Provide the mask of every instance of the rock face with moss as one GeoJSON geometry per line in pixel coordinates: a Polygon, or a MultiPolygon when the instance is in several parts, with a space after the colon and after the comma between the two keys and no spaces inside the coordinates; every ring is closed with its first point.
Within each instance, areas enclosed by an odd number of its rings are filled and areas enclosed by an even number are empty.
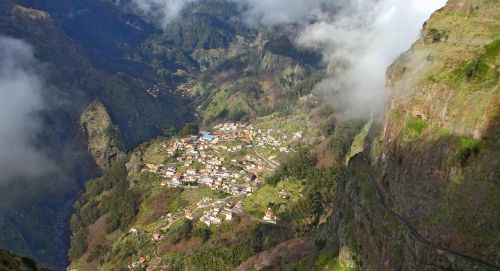
{"type": "Polygon", "coordinates": [[[385,110],[368,134],[363,155],[359,155],[350,162],[348,175],[339,187],[331,226],[339,241],[339,249],[345,247],[352,251],[358,265],[367,270],[420,270],[428,268],[463,270],[493,270],[500,265],[500,210],[499,137],[499,94],[500,11],[498,1],[484,0],[463,1],[450,0],[446,6],[435,13],[425,25],[420,39],[388,69],[388,97],[385,110]],[[451,255],[433,245],[449,249],[465,256],[451,255]],[[412,235],[408,225],[421,236],[422,241],[412,235]],[[382,207],[379,196],[384,196],[387,209],[382,207]],[[374,189],[372,179],[380,189],[380,195],[374,189]]]}
{"type": "Polygon", "coordinates": [[[93,157],[97,165],[102,169],[107,168],[114,159],[122,153],[118,135],[118,131],[116,127],[113,123],[105,107],[99,101],[93,101],[82,114],[80,118],[80,124],[84,133],[87,138],[88,151],[93,157]]]}

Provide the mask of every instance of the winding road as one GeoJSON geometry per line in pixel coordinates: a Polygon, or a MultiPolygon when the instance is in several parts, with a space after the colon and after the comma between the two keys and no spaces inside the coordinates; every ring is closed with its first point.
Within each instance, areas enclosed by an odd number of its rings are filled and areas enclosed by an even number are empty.
{"type": "Polygon", "coordinates": [[[449,248],[433,243],[422,236],[418,232],[414,226],[402,215],[397,213],[387,206],[385,197],[381,189],[378,184],[375,180],[374,175],[371,170],[367,165],[370,164],[364,153],[361,154],[363,161],[363,166],[364,170],[368,173],[370,181],[375,189],[379,198],[379,202],[383,209],[389,213],[399,221],[403,225],[408,229],[408,231],[414,239],[438,251],[447,253],[480,264],[493,270],[500,270],[500,267],[494,264],[472,256],[464,254],[449,248]]]}

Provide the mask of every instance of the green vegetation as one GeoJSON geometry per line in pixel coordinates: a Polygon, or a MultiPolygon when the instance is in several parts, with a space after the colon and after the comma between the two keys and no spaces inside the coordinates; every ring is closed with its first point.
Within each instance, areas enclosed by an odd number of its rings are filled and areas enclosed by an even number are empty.
{"type": "Polygon", "coordinates": [[[327,250],[322,253],[319,256],[314,266],[314,270],[321,271],[353,271],[357,270],[356,268],[352,268],[341,265],[338,261],[337,256],[336,254],[331,251],[327,250]]]}
{"type": "Polygon", "coordinates": [[[288,204],[299,200],[302,195],[303,186],[302,181],[297,180],[293,178],[288,178],[285,180],[281,181],[274,185],[270,184],[267,184],[260,188],[249,196],[244,199],[244,205],[243,209],[245,212],[255,216],[261,218],[268,207],[270,207],[275,211],[279,211],[282,206],[284,210],[288,204]],[[289,199],[283,199],[278,197],[278,192],[283,190],[291,194],[289,199]]]}
{"type": "Polygon", "coordinates": [[[177,222],[169,229],[168,234],[166,237],[166,242],[173,244],[178,244],[181,240],[186,239],[190,236],[193,229],[193,223],[191,220],[185,219],[181,219],[177,222]]]}
{"type": "MultiPolygon", "coordinates": [[[[167,189],[169,190],[161,189],[164,187],[157,187],[159,188],[153,189],[148,193],[146,198],[142,202],[139,213],[137,215],[135,223],[137,225],[147,225],[155,222],[159,220],[161,216],[165,214],[170,212],[174,212],[181,208],[185,207],[189,202],[182,197],[184,191],[181,189],[167,189]]],[[[141,178],[141,182],[145,180],[144,178],[141,178]]]]}
{"type": "Polygon", "coordinates": [[[117,127],[113,124],[109,115],[105,107],[99,101],[93,101],[80,116],[80,126],[84,129],[88,143],[88,150],[100,168],[104,168],[108,167],[111,159],[119,154],[121,150],[121,146],[119,140],[119,133],[117,127]]]}
{"type": "Polygon", "coordinates": [[[199,126],[197,124],[191,123],[187,123],[187,124],[183,126],[179,132],[179,136],[181,137],[185,137],[191,135],[198,135],[199,130],[199,126]]]}
{"type": "Polygon", "coordinates": [[[249,257],[255,253],[249,244],[237,244],[225,247],[221,247],[213,250],[197,253],[185,259],[180,263],[178,263],[179,269],[184,270],[232,270],[249,257]]]}
{"type": "Polygon", "coordinates": [[[269,249],[291,237],[291,233],[285,228],[267,224],[258,224],[247,228],[246,222],[243,221],[239,222],[234,222],[221,227],[221,229],[212,235],[205,244],[210,248],[202,251],[197,251],[188,256],[176,255],[164,258],[163,262],[170,263],[175,269],[184,270],[233,270],[240,264],[251,256],[259,252],[269,249]],[[240,231],[234,232],[233,228],[238,229],[241,225],[246,227],[240,231]]]}
{"type": "Polygon", "coordinates": [[[365,125],[361,131],[355,136],[348,154],[346,156],[346,166],[351,158],[357,154],[363,151],[365,138],[372,123],[371,124],[371,121],[366,124],[365,125]]]}
{"type": "Polygon", "coordinates": [[[431,42],[434,43],[445,41],[447,40],[448,36],[447,32],[444,30],[439,30],[435,28],[431,28],[427,33],[427,38],[430,39],[431,42]]]}
{"type": "Polygon", "coordinates": [[[97,245],[91,248],[89,252],[88,256],[86,260],[88,262],[92,262],[92,261],[101,257],[111,248],[108,247],[103,245],[97,244],[97,245]]]}
{"type": "Polygon", "coordinates": [[[280,55],[286,56],[296,60],[300,63],[307,64],[314,66],[321,62],[321,55],[315,52],[303,50],[303,51],[297,49],[290,41],[286,36],[282,36],[272,40],[265,44],[264,49],[269,51],[275,54],[280,55]]]}
{"type": "Polygon", "coordinates": [[[188,203],[192,206],[194,206],[202,199],[206,197],[214,199],[219,199],[226,198],[228,195],[222,192],[216,191],[213,190],[207,187],[199,187],[201,188],[193,189],[184,189],[184,191],[182,191],[181,198],[184,201],[188,203]]]}
{"type": "Polygon", "coordinates": [[[337,254],[330,250],[326,250],[319,255],[316,261],[315,266],[318,270],[332,270],[337,264],[337,259],[336,261],[337,254]]]}
{"type": "Polygon", "coordinates": [[[429,151],[436,151],[436,155],[442,159],[436,167],[444,170],[445,174],[441,178],[434,174],[445,186],[433,184],[431,195],[427,195],[427,190],[415,191],[416,197],[433,199],[428,206],[431,210],[421,219],[426,226],[435,229],[435,233],[447,238],[455,238],[466,245],[471,253],[479,247],[491,254],[490,248],[499,243],[492,237],[498,235],[498,219],[490,214],[499,207],[499,200],[492,196],[499,191],[494,182],[498,177],[496,158],[498,154],[495,147],[498,141],[495,137],[498,130],[494,125],[485,130],[483,124],[490,122],[495,123],[498,115],[498,56],[500,45],[497,35],[491,38],[493,28],[483,27],[493,20],[476,18],[471,20],[455,20],[468,26],[450,30],[449,21],[443,21],[441,27],[447,27],[451,38],[460,38],[456,42],[448,40],[446,46],[442,43],[432,45],[432,59],[427,60],[433,63],[430,82],[419,82],[411,87],[415,91],[407,95],[416,95],[408,100],[399,100],[401,108],[421,105],[432,110],[430,122],[414,118],[405,120],[405,126],[400,135],[401,139],[412,140],[422,138],[414,150],[397,150],[401,157],[409,152],[416,153],[417,157],[410,158],[406,169],[414,167],[420,155],[429,155],[429,151]],[[443,95],[449,95],[450,99],[445,101],[430,101],[443,95]],[[483,47],[473,43],[479,38],[488,44],[483,47]],[[446,119],[432,118],[441,112],[446,113],[446,119]],[[468,44],[464,35],[472,35],[468,44]],[[443,86],[443,91],[432,92],[443,86]],[[426,106],[432,104],[435,108],[426,106]],[[426,97],[421,99],[415,96],[426,97]],[[470,136],[458,136],[465,134],[470,136]]]}
{"type": "MultiPolygon", "coordinates": [[[[0,232],[0,245],[26,255],[30,255],[45,266],[55,267],[65,259],[64,252],[59,245],[64,243],[54,224],[64,217],[70,203],[77,196],[85,180],[95,177],[96,170],[87,149],[78,122],[81,112],[94,100],[99,100],[106,108],[118,132],[112,126],[102,130],[104,134],[119,135],[123,147],[128,150],[143,141],[158,135],[163,127],[169,125],[179,126],[191,117],[182,98],[171,95],[166,95],[155,99],[145,92],[153,80],[151,70],[145,63],[124,60],[125,56],[156,30],[138,17],[125,15],[118,10],[117,6],[104,2],[87,1],[79,3],[73,2],[62,5],[49,1],[9,1],[0,2],[0,35],[21,39],[32,46],[37,61],[45,64],[30,66],[42,73],[45,82],[52,87],[44,89],[43,97],[58,104],[47,108],[40,116],[40,133],[33,138],[35,146],[43,146],[44,152],[50,153],[51,160],[58,172],[52,176],[31,177],[26,180],[15,179],[16,185],[2,186],[3,199],[0,216],[4,222],[0,232]],[[132,20],[141,31],[126,24],[127,20],[132,20]],[[68,14],[76,15],[70,21],[63,18],[68,14]],[[88,12],[71,12],[76,10],[88,10],[88,12]]],[[[110,140],[110,146],[119,146],[117,137],[110,140]]]]}
{"type": "Polygon", "coordinates": [[[46,269],[37,265],[35,261],[29,258],[20,256],[4,250],[0,249],[0,270],[11,271],[23,270],[30,271],[49,271],[49,269],[46,269]]]}
{"type": "Polygon", "coordinates": [[[453,80],[458,84],[466,82],[469,89],[473,91],[482,90],[489,90],[498,85],[498,82],[500,75],[499,69],[497,61],[500,53],[500,40],[496,40],[484,47],[484,52],[475,58],[476,59],[469,60],[463,63],[462,67],[456,70],[453,80]]]}
{"type": "Polygon", "coordinates": [[[109,215],[106,221],[106,229],[108,233],[112,232],[118,229],[125,229],[132,222],[135,217],[138,208],[137,201],[137,197],[134,192],[130,191],[127,179],[123,181],[119,182],[115,188],[116,189],[111,196],[102,203],[105,209],[100,212],[107,211],[109,215]]]}
{"type": "Polygon", "coordinates": [[[210,238],[211,234],[210,228],[205,224],[201,222],[197,222],[194,227],[193,232],[193,236],[199,238],[204,242],[205,242],[210,238]]]}
{"type": "Polygon", "coordinates": [[[266,180],[269,185],[280,187],[286,186],[287,180],[293,178],[301,181],[304,186],[301,197],[297,200],[290,203],[288,207],[278,214],[282,219],[292,224],[296,232],[302,234],[315,228],[319,224],[321,216],[329,209],[334,196],[337,180],[340,176],[341,169],[334,166],[326,168],[316,168],[316,159],[307,149],[301,149],[289,157],[289,160],[285,162],[281,168],[277,173],[266,180]],[[280,183],[285,182],[285,184],[280,183]]]}
{"type": "Polygon", "coordinates": [[[234,16],[238,16],[239,12],[236,4],[224,1],[213,1],[211,2],[200,2],[187,8],[184,12],[182,20],[175,21],[167,28],[166,32],[161,35],[157,38],[158,42],[169,45],[171,49],[179,49],[181,52],[190,53],[197,49],[201,49],[224,48],[238,35],[245,37],[249,37],[253,35],[253,31],[248,28],[243,22],[236,20],[229,20],[234,16]]]}
{"type": "Polygon", "coordinates": [[[420,118],[416,117],[417,118],[408,118],[406,119],[404,128],[401,132],[401,136],[402,140],[408,142],[413,141],[419,138],[423,132],[428,126],[428,123],[424,120],[420,118]]]}
{"type": "MultiPolygon", "coordinates": [[[[367,120],[356,119],[354,120],[350,120],[344,121],[336,125],[332,136],[332,140],[330,145],[332,150],[334,153],[335,158],[338,163],[344,164],[346,158],[357,135],[364,129],[367,120]]],[[[357,140],[362,140],[359,136],[357,140]]]]}
{"type": "Polygon", "coordinates": [[[71,246],[69,252],[70,259],[74,260],[80,257],[87,248],[86,246],[87,226],[93,223],[100,217],[107,215],[106,224],[106,231],[109,233],[119,229],[125,229],[132,221],[135,217],[138,207],[138,199],[136,194],[129,187],[125,166],[124,166],[129,157],[124,157],[114,162],[109,169],[104,171],[103,176],[94,180],[88,182],[86,192],[82,198],[74,204],[76,212],[71,216],[71,226],[73,233],[71,239],[71,246]]]}
{"type": "Polygon", "coordinates": [[[280,267],[274,270],[289,271],[352,271],[356,271],[360,268],[353,268],[347,267],[338,262],[338,255],[331,249],[327,249],[311,254],[280,267]]]}
{"type": "Polygon", "coordinates": [[[207,123],[224,120],[229,121],[248,121],[258,117],[266,116],[272,113],[279,112],[286,114],[291,113],[296,106],[301,96],[309,94],[313,87],[322,77],[320,74],[310,74],[306,72],[299,74],[292,72],[291,78],[285,80],[279,85],[272,81],[260,81],[255,79],[255,77],[240,77],[234,82],[223,86],[215,90],[211,94],[207,93],[202,102],[202,110],[204,122],[207,123]]]}
{"type": "Polygon", "coordinates": [[[471,156],[475,156],[479,154],[480,150],[484,148],[486,144],[482,141],[470,137],[466,138],[463,138],[463,137],[458,139],[458,144],[459,146],[456,157],[461,166],[463,167],[467,166],[468,160],[471,156]]]}
{"type": "Polygon", "coordinates": [[[228,90],[220,90],[213,96],[205,110],[204,117],[205,115],[206,122],[212,122],[216,120],[243,121],[247,120],[251,117],[255,115],[255,110],[248,104],[248,100],[243,95],[241,92],[235,93],[236,87],[228,90]]]}
{"type": "Polygon", "coordinates": [[[453,65],[457,68],[451,69],[447,67],[433,72],[429,75],[429,80],[432,82],[443,82],[447,83],[452,87],[458,90],[469,92],[484,91],[489,91],[493,90],[497,87],[500,76],[498,57],[500,53],[500,40],[496,39],[482,48],[478,54],[477,52],[475,57],[463,60],[455,65],[453,65]]]}

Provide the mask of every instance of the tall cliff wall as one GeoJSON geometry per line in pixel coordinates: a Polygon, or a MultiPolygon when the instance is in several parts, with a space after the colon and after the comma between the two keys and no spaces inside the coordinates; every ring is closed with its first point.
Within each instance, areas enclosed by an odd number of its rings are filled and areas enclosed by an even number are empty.
{"type": "Polygon", "coordinates": [[[338,247],[364,270],[498,270],[500,263],[500,188],[499,94],[500,4],[493,0],[450,0],[445,7],[435,13],[425,25],[420,39],[390,67],[387,73],[387,107],[379,114],[366,139],[364,153],[351,160],[346,176],[339,185],[334,207],[335,211],[330,222],[330,228],[338,241],[338,247]]]}

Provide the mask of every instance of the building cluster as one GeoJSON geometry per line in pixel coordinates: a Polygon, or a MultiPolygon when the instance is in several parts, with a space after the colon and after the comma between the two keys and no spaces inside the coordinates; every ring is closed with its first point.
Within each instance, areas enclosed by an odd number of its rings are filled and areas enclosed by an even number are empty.
{"type": "MultiPolygon", "coordinates": [[[[302,137],[302,132],[289,135],[277,129],[269,129],[255,128],[252,124],[234,123],[224,123],[213,126],[212,132],[201,132],[200,135],[195,135],[174,139],[161,145],[166,155],[164,164],[145,163],[142,171],[156,174],[160,179],[161,186],[172,188],[180,187],[194,189],[201,187],[208,187],[215,191],[228,193],[225,199],[213,199],[205,196],[194,206],[163,215],[161,226],[158,230],[140,232],[135,228],[130,229],[129,234],[137,236],[145,236],[149,240],[156,242],[161,241],[170,227],[179,221],[185,219],[202,222],[208,226],[217,226],[226,221],[231,221],[237,216],[245,215],[242,210],[242,198],[249,195],[257,190],[261,184],[259,177],[264,172],[275,169],[278,164],[269,155],[273,154],[290,152],[289,143],[302,137]],[[260,151],[264,152],[268,155],[264,155],[260,151]]],[[[137,258],[128,266],[129,270],[143,270],[147,265],[149,259],[142,256],[137,258]]],[[[272,209],[268,208],[263,218],[253,218],[266,223],[277,224],[277,218],[272,209]]],[[[278,198],[286,199],[290,198],[290,193],[284,190],[277,191],[278,198]]],[[[158,89],[153,88],[151,95],[156,94],[158,89]]]]}
{"type": "Polygon", "coordinates": [[[155,98],[159,98],[158,97],[161,91],[159,86],[155,85],[153,85],[153,86],[147,89],[146,90],[147,93],[151,96],[155,98]]]}
{"type": "Polygon", "coordinates": [[[129,265],[128,264],[128,269],[131,270],[145,270],[147,266],[147,258],[144,256],[140,256],[139,258],[134,261],[129,265]]]}
{"type": "MultiPolygon", "coordinates": [[[[156,164],[146,163],[142,171],[154,173],[161,177],[161,185],[167,187],[180,187],[189,188],[208,187],[215,191],[224,192],[231,196],[223,200],[202,199],[194,210],[187,209],[168,214],[163,217],[167,224],[162,230],[166,231],[170,226],[180,219],[184,218],[202,222],[209,226],[218,225],[224,221],[232,220],[234,215],[241,213],[242,201],[235,201],[231,198],[242,196],[247,196],[260,187],[261,182],[258,177],[263,172],[274,169],[276,164],[265,157],[259,152],[259,148],[267,148],[285,153],[291,150],[285,146],[289,139],[295,140],[302,137],[302,132],[296,133],[289,137],[278,130],[254,128],[251,124],[235,123],[224,123],[213,126],[213,132],[201,132],[199,136],[192,135],[184,138],[176,139],[162,145],[166,150],[166,164],[156,164]]],[[[276,223],[276,217],[269,208],[262,220],[269,223],[276,223]]],[[[289,193],[283,190],[278,192],[277,196],[284,199],[289,198],[289,193]]],[[[162,239],[161,234],[155,232],[150,239],[157,241],[162,239]]]]}
{"type": "Polygon", "coordinates": [[[212,203],[209,208],[205,209],[202,214],[198,219],[202,222],[209,226],[214,225],[218,225],[224,221],[231,221],[236,214],[242,213],[241,209],[242,203],[241,201],[236,201],[230,198],[223,200],[217,200],[212,203]]]}
{"type": "MultiPolygon", "coordinates": [[[[199,221],[204,223],[208,226],[214,225],[216,226],[220,225],[224,221],[231,221],[237,214],[243,214],[241,208],[243,203],[239,200],[235,200],[233,196],[231,196],[224,199],[213,199],[205,197],[198,202],[195,209],[182,209],[174,213],[169,213],[162,217],[169,224],[161,229],[166,232],[170,226],[177,221],[183,218],[194,221],[194,222],[199,221]]],[[[155,233],[151,236],[153,241],[159,241],[163,238],[160,233],[155,233]]]]}
{"type": "Polygon", "coordinates": [[[263,221],[268,223],[275,224],[277,223],[277,218],[275,214],[274,213],[271,208],[268,208],[263,218],[263,221]]]}
{"type": "Polygon", "coordinates": [[[257,147],[268,148],[277,151],[287,153],[291,150],[283,145],[287,142],[302,138],[304,132],[297,132],[290,136],[282,132],[278,129],[269,129],[255,128],[252,124],[238,123],[222,123],[213,127],[215,131],[222,135],[221,139],[231,140],[238,139],[246,140],[253,143],[253,147],[257,147]]]}
{"type": "MultiPolygon", "coordinates": [[[[232,123],[224,123],[214,126],[214,132],[201,132],[201,136],[190,136],[176,140],[164,145],[171,162],[167,164],[146,164],[143,170],[159,174],[163,179],[161,185],[171,187],[196,187],[203,186],[235,196],[251,194],[260,186],[260,181],[257,176],[262,172],[276,168],[276,163],[268,160],[259,153],[255,146],[278,149],[287,153],[289,149],[283,146],[284,140],[275,138],[271,135],[272,130],[257,129],[248,124],[232,123]],[[228,153],[232,155],[231,159],[226,158],[228,153]]],[[[281,137],[286,139],[286,134],[281,137]]]]}

